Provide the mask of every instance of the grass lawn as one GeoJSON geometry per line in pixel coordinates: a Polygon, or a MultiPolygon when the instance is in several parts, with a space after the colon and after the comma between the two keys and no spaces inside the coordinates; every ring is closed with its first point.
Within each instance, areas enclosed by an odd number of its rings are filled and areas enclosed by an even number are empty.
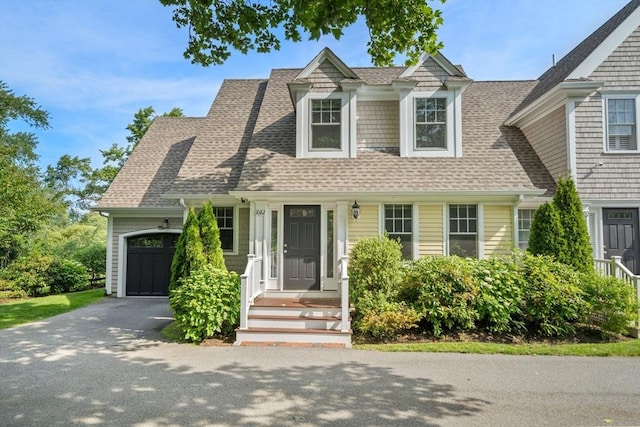
{"type": "Polygon", "coordinates": [[[511,344],[476,342],[439,342],[417,343],[365,344],[354,345],[355,349],[394,352],[440,352],[486,354],[531,355],[576,356],[640,356],[640,338],[626,341],[610,343],[557,344],[538,343],[516,344],[511,344]]]}
{"type": "Polygon", "coordinates": [[[7,328],[18,325],[43,319],[82,307],[99,300],[104,297],[104,290],[103,288],[65,294],[17,300],[18,301],[0,304],[0,329],[7,328]]]}

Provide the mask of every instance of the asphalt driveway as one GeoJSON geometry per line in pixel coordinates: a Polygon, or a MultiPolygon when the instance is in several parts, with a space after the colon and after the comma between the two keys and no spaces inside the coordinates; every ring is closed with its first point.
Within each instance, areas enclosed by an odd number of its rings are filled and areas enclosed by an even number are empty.
{"type": "Polygon", "coordinates": [[[110,299],[45,321],[0,331],[0,426],[65,426],[69,425],[138,426],[277,425],[440,425],[444,426],[529,425],[640,425],[640,360],[636,358],[603,358],[488,356],[449,354],[383,353],[335,349],[239,347],[203,347],[165,343],[159,331],[172,319],[165,299],[110,299]]]}

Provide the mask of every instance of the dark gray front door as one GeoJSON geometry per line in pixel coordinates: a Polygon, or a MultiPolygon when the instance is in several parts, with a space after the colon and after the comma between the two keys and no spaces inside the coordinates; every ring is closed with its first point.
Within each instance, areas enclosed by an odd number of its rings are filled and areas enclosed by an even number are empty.
{"type": "Polygon", "coordinates": [[[320,206],[284,206],[284,260],[283,271],[284,275],[283,290],[320,290],[320,206]]]}
{"type": "Polygon", "coordinates": [[[605,257],[620,256],[624,265],[632,272],[636,274],[640,273],[638,260],[640,259],[638,240],[638,209],[603,209],[603,230],[605,257]]]}
{"type": "Polygon", "coordinates": [[[178,234],[151,234],[129,238],[127,242],[127,259],[126,296],[167,296],[172,261],[175,250],[175,244],[179,236],[178,234]]]}

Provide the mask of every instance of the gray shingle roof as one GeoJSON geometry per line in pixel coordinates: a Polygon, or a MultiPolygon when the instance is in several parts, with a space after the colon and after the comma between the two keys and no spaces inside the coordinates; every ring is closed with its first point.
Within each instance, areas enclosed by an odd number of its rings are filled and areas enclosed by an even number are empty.
{"type": "MultiPolygon", "coordinates": [[[[241,191],[477,191],[531,190],[554,188],[553,180],[519,129],[501,125],[536,83],[534,81],[473,83],[463,94],[463,156],[459,158],[400,158],[398,154],[360,151],[355,159],[299,159],[295,157],[295,116],[286,85],[296,74],[296,70],[274,70],[270,77],[237,189],[241,191]]],[[[361,69],[354,69],[364,80],[368,74],[361,69]]]]}
{"type": "Polygon", "coordinates": [[[558,84],[564,81],[610,34],[640,6],[640,0],[632,0],[624,7],[577,46],[543,74],[538,79],[538,83],[535,87],[516,110],[519,111],[532,103],[558,84]]]}
{"type": "Polygon", "coordinates": [[[167,200],[163,196],[170,188],[198,132],[198,127],[206,120],[202,118],[190,118],[158,117],[154,121],[96,207],[101,208],[177,207],[179,202],[172,200],[167,200]]]}
{"type": "Polygon", "coordinates": [[[170,186],[168,193],[181,195],[190,194],[226,194],[235,187],[239,179],[247,148],[251,137],[266,85],[266,80],[225,80],[207,116],[199,128],[198,134],[177,176],[170,186]]]}

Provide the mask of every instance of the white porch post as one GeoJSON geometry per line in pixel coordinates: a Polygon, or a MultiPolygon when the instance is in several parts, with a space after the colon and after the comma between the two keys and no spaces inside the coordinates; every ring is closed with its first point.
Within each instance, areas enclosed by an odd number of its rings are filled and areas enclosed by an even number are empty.
{"type": "Polygon", "coordinates": [[[339,279],[341,306],[341,318],[342,332],[349,332],[350,328],[349,313],[350,302],[349,301],[349,283],[347,269],[347,259],[348,255],[347,251],[349,202],[345,201],[339,201],[336,206],[337,236],[337,257],[340,267],[340,274],[339,279]]]}
{"type": "Polygon", "coordinates": [[[268,226],[267,223],[267,214],[268,204],[263,201],[257,201],[255,204],[255,211],[254,248],[257,259],[261,260],[259,267],[260,289],[263,293],[266,288],[265,280],[268,275],[268,265],[267,261],[268,257],[268,252],[265,245],[266,231],[268,226]]]}

